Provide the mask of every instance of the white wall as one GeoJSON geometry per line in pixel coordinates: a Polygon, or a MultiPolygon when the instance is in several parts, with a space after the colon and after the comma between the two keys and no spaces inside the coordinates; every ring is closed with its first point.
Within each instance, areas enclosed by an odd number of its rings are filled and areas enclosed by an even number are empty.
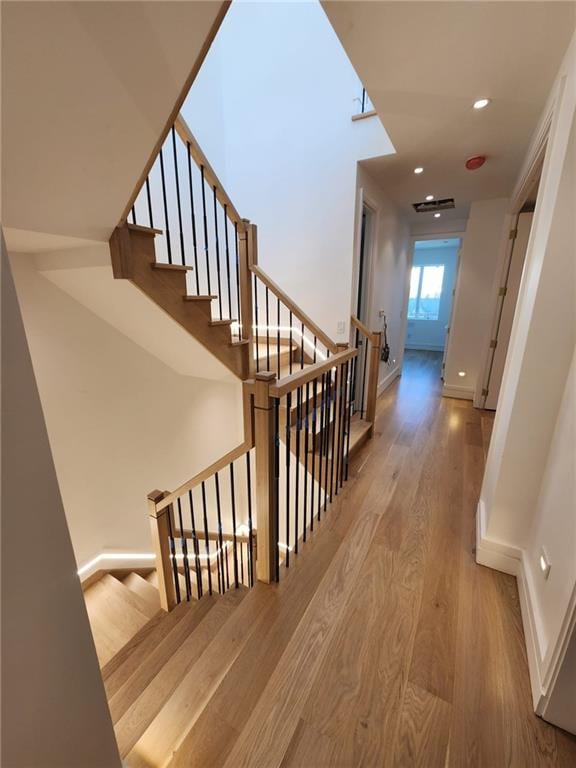
{"type": "MultiPolygon", "coordinates": [[[[362,198],[375,210],[375,218],[373,228],[374,239],[372,245],[371,272],[369,276],[371,287],[368,304],[368,325],[373,330],[382,330],[382,320],[379,316],[379,311],[383,310],[386,314],[388,326],[388,342],[391,350],[389,363],[380,362],[379,385],[380,391],[398,375],[402,366],[406,325],[405,302],[408,288],[411,253],[411,246],[408,228],[395,206],[387,197],[385,192],[363,167],[359,165],[357,180],[359,195],[357,210],[355,255],[352,301],[356,295],[358,257],[360,245],[360,218],[362,198]]],[[[355,312],[356,308],[351,304],[351,311],[355,312]]]]}
{"type": "Polygon", "coordinates": [[[444,272],[438,316],[438,320],[429,320],[407,319],[406,348],[410,349],[431,350],[442,351],[444,347],[446,336],[446,329],[449,324],[452,301],[452,293],[456,276],[458,257],[459,244],[426,247],[426,243],[416,242],[412,262],[412,266],[444,265],[444,272]]]}
{"type": "Polygon", "coordinates": [[[88,768],[119,768],[121,764],[81,589],[76,573],[73,553],[24,330],[2,235],[1,297],[2,342],[2,494],[2,653],[1,764],[7,768],[59,768],[77,766],[88,768]]]}
{"type": "Polygon", "coordinates": [[[507,234],[505,230],[506,216],[509,203],[505,198],[473,202],[471,206],[470,214],[462,242],[450,330],[448,337],[445,365],[443,394],[449,396],[473,399],[476,388],[480,385],[484,348],[492,319],[492,290],[501,252],[503,240],[507,234]],[[464,378],[458,375],[460,371],[466,372],[464,378]]]}
{"type": "Polygon", "coordinates": [[[151,552],[145,495],[154,488],[172,490],[242,441],[241,384],[208,381],[179,374],[67,295],[35,270],[32,259],[20,253],[12,258],[15,279],[60,487],[78,565],[82,565],[104,550],[151,552]]]}
{"type": "Polygon", "coordinates": [[[335,340],[346,341],[350,305],[354,234],[356,170],[357,160],[393,151],[378,117],[352,122],[351,117],[357,111],[358,79],[319,3],[233,3],[184,106],[182,112],[239,211],[259,226],[259,263],[306,312],[335,340]],[[346,330],[338,335],[337,322],[346,321],[346,330]]]}
{"type": "MultiPolygon", "coordinates": [[[[574,452],[575,387],[574,360],[576,337],[575,265],[576,233],[573,216],[576,205],[576,36],[562,65],[525,165],[527,172],[546,134],[545,128],[551,115],[546,152],[502,383],[480,497],[477,558],[480,562],[518,575],[534,702],[537,711],[543,712],[551,696],[567,639],[576,615],[576,537],[574,479],[576,464],[574,452]],[[552,567],[547,584],[536,563],[542,545],[547,549],[552,567]]],[[[571,711],[571,729],[576,731],[576,712],[571,711]]]]}

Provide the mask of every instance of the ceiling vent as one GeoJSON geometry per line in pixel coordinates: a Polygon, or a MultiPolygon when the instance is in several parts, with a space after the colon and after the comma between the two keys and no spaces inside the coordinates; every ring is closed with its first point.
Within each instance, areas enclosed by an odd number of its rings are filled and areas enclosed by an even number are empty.
{"type": "Polygon", "coordinates": [[[455,207],[454,198],[445,198],[436,200],[413,203],[414,210],[418,213],[428,213],[452,209],[455,207]]]}

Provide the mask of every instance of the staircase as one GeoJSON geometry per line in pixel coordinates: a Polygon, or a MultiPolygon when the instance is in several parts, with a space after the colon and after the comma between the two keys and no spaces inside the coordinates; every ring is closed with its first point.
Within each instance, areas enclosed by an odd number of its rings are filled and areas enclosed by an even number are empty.
{"type": "MultiPolygon", "coordinates": [[[[212,765],[218,746],[213,726],[232,674],[248,692],[258,668],[258,652],[249,642],[268,625],[275,627],[275,591],[286,592],[302,578],[304,593],[322,571],[313,560],[321,545],[316,533],[344,488],[353,456],[373,433],[378,379],[380,337],[353,317],[355,344],[335,344],[258,265],[257,226],[241,218],[182,118],[178,116],[131,207],[130,221],[121,221],[109,242],[114,278],[129,281],[189,333],[243,382],[244,440],[239,446],[174,490],[148,493],[148,513],[156,560],[155,570],[106,573],[85,589],[86,603],[121,755],[130,768],[157,768],[170,765],[212,765]],[[208,763],[198,760],[203,749],[212,755],[208,763]]],[[[236,736],[226,724],[223,735],[230,744],[236,736]]],[[[295,603],[293,620],[304,612],[305,604],[295,603]]]]}

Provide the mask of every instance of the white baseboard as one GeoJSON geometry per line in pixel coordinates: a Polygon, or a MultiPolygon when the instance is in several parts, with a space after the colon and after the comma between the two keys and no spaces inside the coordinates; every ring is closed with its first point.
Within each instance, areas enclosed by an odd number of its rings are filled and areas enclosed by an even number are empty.
{"type": "Polygon", "coordinates": [[[530,587],[530,579],[525,560],[526,556],[523,549],[510,546],[496,540],[490,539],[486,536],[486,508],[481,498],[478,504],[476,526],[476,560],[479,564],[516,577],[528,659],[529,673],[534,711],[540,715],[546,699],[542,684],[539,661],[540,653],[537,627],[538,623],[536,613],[537,605],[530,587]]]}
{"type": "Polygon", "coordinates": [[[377,396],[380,396],[392,383],[400,374],[400,368],[401,367],[397,366],[387,373],[385,377],[380,380],[378,384],[377,396]]]}
{"type": "Polygon", "coordinates": [[[442,390],[442,396],[460,399],[470,400],[474,400],[474,391],[472,388],[449,385],[444,384],[442,390]]]}
{"type": "Polygon", "coordinates": [[[155,567],[155,555],[152,553],[134,552],[103,551],[78,569],[78,575],[82,583],[91,577],[97,571],[113,569],[130,569],[151,568],[155,567]]]}

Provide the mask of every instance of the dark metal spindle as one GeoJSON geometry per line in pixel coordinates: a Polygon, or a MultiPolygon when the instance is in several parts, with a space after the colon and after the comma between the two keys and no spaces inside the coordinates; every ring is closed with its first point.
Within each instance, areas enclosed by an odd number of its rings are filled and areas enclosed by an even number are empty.
{"type": "Polygon", "coordinates": [[[248,557],[249,579],[249,586],[252,587],[254,583],[253,552],[253,540],[252,517],[252,503],[251,480],[251,471],[250,454],[249,450],[246,454],[246,468],[247,490],[248,512],[248,526],[249,530],[248,539],[248,557]]]}
{"type": "Polygon", "coordinates": [[[173,125],[172,132],[173,158],[174,162],[175,182],[179,228],[181,255],[182,264],[185,265],[185,252],[183,231],[181,203],[178,164],[177,159],[176,136],[176,132],[173,125]]]}
{"type": "Polygon", "coordinates": [[[296,460],[295,465],[296,469],[295,488],[295,553],[298,554],[299,528],[299,501],[300,479],[300,433],[302,424],[301,413],[302,387],[298,387],[297,392],[296,419],[296,460]]]}
{"type": "Polygon", "coordinates": [[[290,465],[291,443],[291,419],[290,419],[292,400],[292,395],[289,391],[286,396],[286,506],[285,510],[286,526],[286,543],[287,547],[286,554],[286,567],[289,567],[290,526],[290,465]]]}
{"type": "Polygon", "coordinates": [[[353,406],[353,385],[356,369],[356,358],[351,359],[350,373],[349,396],[349,401],[347,419],[347,443],[346,452],[345,475],[344,479],[348,481],[349,465],[350,435],[351,427],[351,418],[353,406]]]}
{"type": "Polygon", "coordinates": [[[313,350],[313,362],[316,363],[317,359],[317,338],[315,335],[313,338],[314,349],[313,350]]]}
{"type": "Polygon", "coordinates": [[[289,314],[289,348],[290,352],[289,357],[289,374],[291,375],[293,371],[293,354],[292,350],[293,340],[293,334],[292,329],[293,319],[292,312],[290,309],[289,314]]]}
{"type": "Polygon", "coordinates": [[[167,248],[168,263],[172,264],[171,240],[169,223],[168,212],[166,189],[165,174],[162,147],[159,154],[160,161],[161,179],[163,202],[165,224],[167,248]]]}
{"type": "Polygon", "coordinates": [[[191,488],[188,493],[191,521],[191,527],[193,538],[197,587],[198,598],[202,597],[203,591],[203,587],[200,563],[198,538],[196,528],[193,495],[191,488]]]}
{"type": "Polygon", "coordinates": [[[136,216],[135,205],[133,205],[131,211],[132,219],[132,223],[135,224],[136,224],[136,216]]]}
{"type": "Polygon", "coordinates": [[[149,228],[153,228],[154,224],[153,223],[153,218],[152,205],[150,185],[149,176],[148,176],[145,183],[146,187],[146,192],[147,202],[149,221],[149,228]]]}
{"type": "MultiPolygon", "coordinates": [[[[274,422],[275,444],[274,450],[275,456],[275,517],[275,531],[279,532],[279,486],[280,464],[279,413],[279,399],[274,399],[274,422]]],[[[275,561],[276,579],[277,583],[280,579],[280,572],[279,568],[280,564],[278,541],[276,543],[275,561]]]]}
{"type": "Polygon", "coordinates": [[[206,497],[205,482],[202,480],[201,487],[203,514],[203,519],[205,539],[205,547],[207,559],[207,572],[208,578],[209,594],[213,595],[212,584],[211,565],[210,554],[209,531],[208,526],[206,497]]]}
{"type": "Polygon", "coordinates": [[[233,532],[233,546],[234,568],[234,576],[235,588],[239,587],[238,573],[237,552],[236,516],[235,494],[234,473],[233,461],[230,464],[230,486],[231,508],[233,532]]]}
{"type": "Polygon", "coordinates": [[[188,171],[189,187],[191,211],[192,234],[193,240],[194,267],[195,273],[196,291],[198,296],[200,293],[197,246],[196,220],[194,199],[193,184],[191,157],[191,147],[190,142],[187,142],[187,155],[188,171]]]}
{"type": "MultiPolygon", "coordinates": [[[[237,319],[240,325],[241,320],[240,299],[240,290],[239,267],[239,252],[238,237],[237,224],[235,221],[234,225],[235,235],[235,259],[236,279],[237,301],[237,312],[238,310],[237,319]]],[[[239,324],[238,336],[242,339],[242,337],[239,324]]],[[[245,334],[247,333],[247,329],[245,329],[245,334]]]]}
{"type": "Polygon", "coordinates": [[[191,586],[187,542],[185,534],[182,515],[181,499],[179,496],[177,500],[178,517],[180,529],[181,541],[181,546],[183,557],[184,577],[186,592],[186,598],[189,603],[191,595],[191,586]]]}
{"type": "Polygon", "coordinates": [[[301,323],[301,339],[300,360],[300,368],[303,369],[304,367],[304,336],[305,330],[304,323],[301,323]]]}
{"type": "MultiPolygon", "coordinates": [[[[220,555],[220,562],[222,570],[221,576],[223,588],[223,593],[229,586],[229,578],[227,578],[225,582],[224,559],[224,545],[222,533],[223,533],[222,527],[220,495],[219,476],[217,471],[214,476],[215,482],[215,487],[217,510],[218,531],[220,555]]],[[[228,570],[227,557],[226,558],[226,571],[228,570]]],[[[226,573],[226,577],[228,577],[228,573],[226,573]]]]}
{"type": "Polygon", "coordinates": [[[221,274],[220,263],[219,236],[217,210],[217,189],[215,185],[213,187],[213,204],[215,244],[217,275],[218,297],[220,319],[223,319],[222,306],[221,274]]]}
{"type": "Polygon", "coordinates": [[[334,385],[332,389],[332,414],[331,419],[332,423],[331,440],[331,456],[330,481],[330,503],[332,502],[333,494],[333,487],[335,463],[335,449],[336,427],[337,400],[338,386],[338,380],[339,368],[337,367],[334,373],[334,385]]]}
{"type": "Polygon", "coordinates": [[[316,443],[317,437],[316,430],[317,412],[316,414],[317,400],[317,379],[314,379],[312,385],[312,461],[311,484],[311,530],[313,530],[314,514],[314,505],[315,495],[314,490],[315,474],[316,452],[316,443]]]}
{"type": "Polygon", "coordinates": [[[326,379],[325,383],[326,387],[326,391],[324,401],[324,411],[325,435],[324,444],[325,466],[324,489],[324,504],[323,502],[324,513],[327,509],[327,505],[329,485],[328,483],[330,458],[329,453],[330,431],[331,427],[330,418],[331,392],[332,372],[328,371],[326,374],[326,379]]]}
{"type": "Polygon", "coordinates": [[[211,285],[210,272],[209,253],[208,230],[207,220],[205,188],[204,167],[203,165],[200,166],[201,176],[201,188],[203,219],[204,246],[207,276],[207,282],[208,294],[211,295],[211,285]]]}
{"type": "Polygon", "coordinates": [[[346,448],[349,425],[348,385],[349,378],[348,380],[350,364],[348,360],[344,365],[343,402],[342,427],[341,459],[339,481],[340,479],[340,487],[342,487],[345,479],[345,463],[347,458],[346,453],[346,448]]]}
{"type": "MultiPolygon", "coordinates": [[[[308,481],[308,469],[309,447],[309,383],[306,384],[305,403],[305,409],[304,423],[305,427],[304,440],[304,465],[305,469],[304,478],[303,501],[303,541],[306,542],[307,520],[307,503],[308,481]]],[[[313,531],[313,521],[311,529],[313,531]]]]}
{"type": "MultiPolygon", "coordinates": [[[[232,313],[231,282],[230,259],[229,244],[228,225],[227,206],[226,204],[223,206],[224,218],[225,246],[226,262],[227,284],[228,303],[229,311],[228,316],[230,320],[233,316],[232,313]]],[[[238,317],[238,321],[240,321],[240,317],[238,317]]]]}
{"type": "Polygon", "coordinates": [[[259,344],[258,321],[258,284],[257,277],[258,276],[254,275],[254,306],[255,328],[255,338],[256,360],[256,371],[259,372],[260,370],[260,353],[259,344]]]}
{"type": "Polygon", "coordinates": [[[281,377],[281,369],[280,362],[281,364],[280,349],[280,300],[281,299],[277,298],[277,375],[279,380],[281,377]]]}
{"type": "Polygon", "coordinates": [[[172,566],[177,603],[181,603],[180,587],[178,573],[174,532],[172,524],[173,518],[173,507],[169,507],[167,516],[168,524],[169,546],[171,554],[172,566]]]}
{"type": "Polygon", "coordinates": [[[318,509],[318,520],[320,521],[321,518],[322,482],[323,477],[322,472],[322,464],[324,449],[324,434],[325,430],[324,421],[325,382],[326,374],[322,374],[321,380],[320,403],[319,407],[320,417],[320,430],[319,453],[318,489],[317,499],[318,509]]]}

